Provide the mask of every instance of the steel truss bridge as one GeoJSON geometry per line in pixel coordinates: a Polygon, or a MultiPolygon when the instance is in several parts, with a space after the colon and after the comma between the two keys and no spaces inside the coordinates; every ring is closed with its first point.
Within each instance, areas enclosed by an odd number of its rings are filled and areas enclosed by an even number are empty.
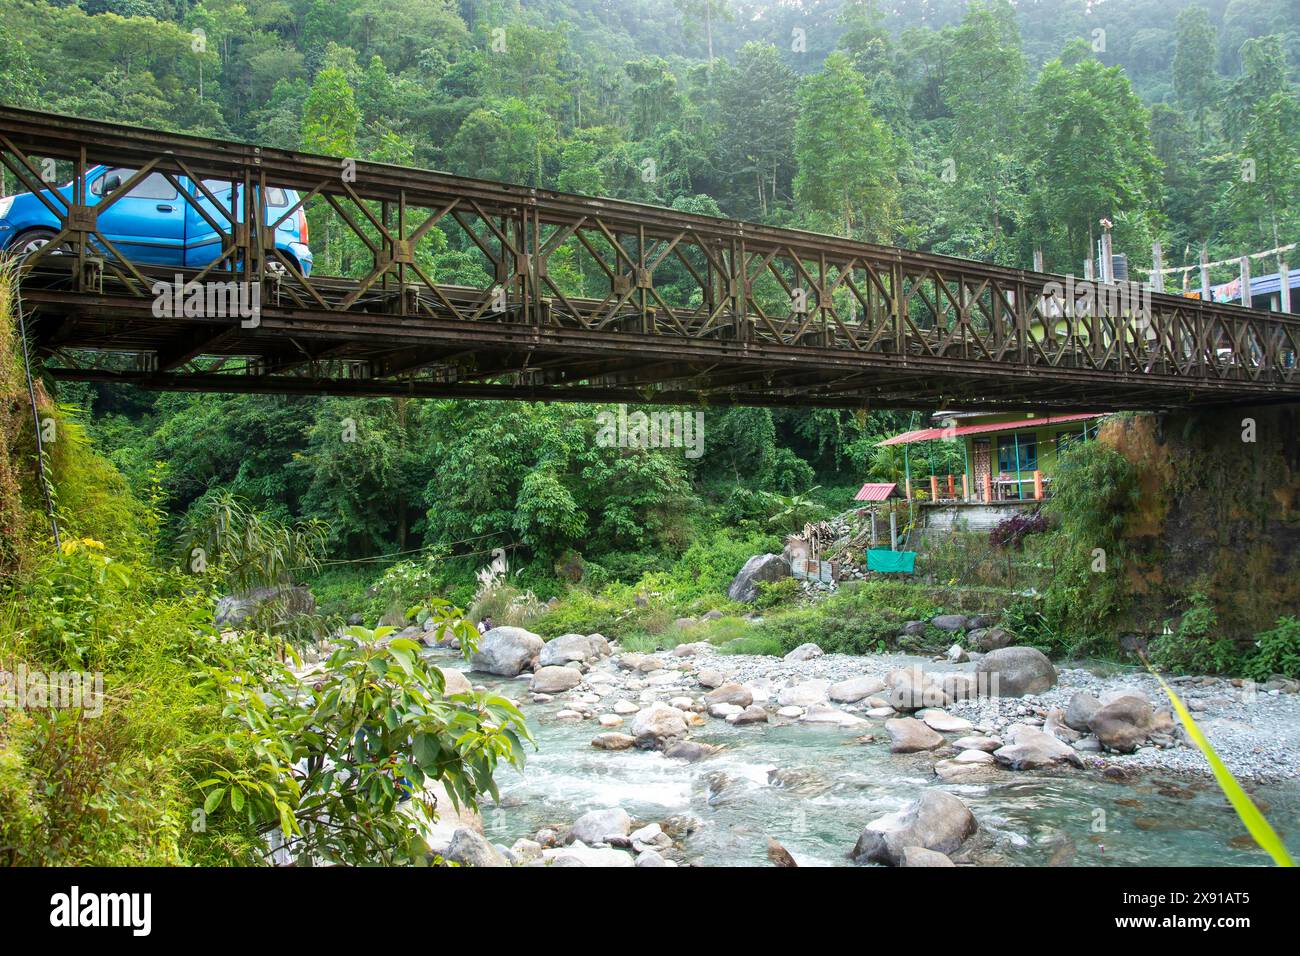
{"type": "Polygon", "coordinates": [[[1300,401],[1300,322],[1297,317],[1152,293],[1145,311],[1126,296],[1100,294],[1100,307],[1087,308],[1061,277],[803,232],[382,164],[352,161],[0,107],[0,161],[25,191],[48,189],[51,159],[73,194],[43,199],[61,227],[53,242],[23,260],[21,292],[35,342],[53,376],[172,390],[851,408],[1159,407],[1300,401]],[[97,217],[152,173],[164,177],[219,237],[219,258],[202,268],[182,270],[135,262],[99,230],[97,217]],[[255,283],[262,303],[257,322],[215,314],[158,315],[155,286],[180,274],[191,284],[255,283]],[[306,208],[318,267],[309,278],[275,242],[276,226],[306,208]],[[96,204],[87,204],[83,174],[97,163],[137,171],[96,204]],[[274,187],[297,190],[299,201],[288,209],[263,207],[258,198],[274,187]],[[461,284],[441,282],[451,260],[461,284]]]}

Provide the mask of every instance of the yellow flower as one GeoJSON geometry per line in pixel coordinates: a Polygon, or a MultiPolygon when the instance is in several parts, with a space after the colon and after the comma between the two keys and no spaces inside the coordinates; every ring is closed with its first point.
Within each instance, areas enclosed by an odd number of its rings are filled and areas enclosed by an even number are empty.
{"type": "Polygon", "coordinates": [[[102,543],[92,538],[82,538],[81,542],[85,547],[103,550],[104,546],[102,543]]]}

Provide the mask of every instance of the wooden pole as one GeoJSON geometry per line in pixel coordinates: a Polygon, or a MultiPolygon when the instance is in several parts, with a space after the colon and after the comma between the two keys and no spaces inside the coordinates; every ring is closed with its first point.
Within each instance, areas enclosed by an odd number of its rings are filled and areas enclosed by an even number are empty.
{"type": "Polygon", "coordinates": [[[1044,272],[1044,260],[1042,246],[1035,246],[1033,250],[1033,270],[1040,273],[1044,272]]]}
{"type": "Polygon", "coordinates": [[[991,474],[986,472],[983,476],[983,500],[985,504],[990,503],[992,499],[991,482],[991,474]]]}
{"type": "Polygon", "coordinates": [[[970,484],[969,480],[970,476],[967,472],[962,475],[962,499],[969,502],[970,496],[970,484]]]}
{"type": "Polygon", "coordinates": [[[870,533],[871,547],[875,548],[877,544],[877,517],[875,508],[873,507],[870,513],[870,533]]]}
{"type": "Polygon", "coordinates": [[[1208,256],[1207,247],[1203,244],[1200,250],[1200,265],[1201,297],[1203,301],[1209,301],[1211,298],[1211,293],[1209,275],[1208,256]]]}
{"type": "Polygon", "coordinates": [[[1249,256],[1241,256],[1240,261],[1241,304],[1248,308],[1252,307],[1252,303],[1253,298],[1251,290],[1251,269],[1249,256]]]}
{"type": "Polygon", "coordinates": [[[932,474],[930,477],[930,483],[931,501],[939,501],[939,494],[938,477],[932,474]]]}
{"type": "Polygon", "coordinates": [[[1280,311],[1284,313],[1291,313],[1291,300],[1289,280],[1289,268],[1286,262],[1282,261],[1279,265],[1280,311]]]}
{"type": "Polygon", "coordinates": [[[897,512],[891,509],[890,516],[890,528],[891,550],[898,551],[897,512]]]}
{"type": "Polygon", "coordinates": [[[953,475],[949,474],[947,477],[947,494],[949,499],[956,499],[955,486],[955,479],[953,475]]]}
{"type": "Polygon", "coordinates": [[[1161,243],[1157,241],[1153,243],[1152,248],[1153,270],[1151,277],[1151,287],[1155,292],[1163,293],[1165,289],[1163,269],[1163,255],[1161,243]]]}
{"type": "Polygon", "coordinates": [[[1044,490],[1041,470],[1035,470],[1033,473],[1034,487],[1034,495],[1036,500],[1042,500],[1044,496],[1044,490]]]}

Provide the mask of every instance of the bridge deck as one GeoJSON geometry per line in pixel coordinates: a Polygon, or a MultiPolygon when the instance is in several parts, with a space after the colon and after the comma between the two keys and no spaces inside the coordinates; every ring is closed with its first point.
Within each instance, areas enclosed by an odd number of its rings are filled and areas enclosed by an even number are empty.
{"type": "MultiPolygon", "coordinates": [[[[1102,289],[1093,308],[1065,278],[619,201],[576,196],[398,167],[334,159],[0,107],[0,161],[32,192],[43,188],[41,160],[57,159],[63,183],[99,163],[141,171],[96,206],[79,190],[49,203],[61,230],[50,251],[26,259],[22,293],[46,362],[60,378],[127,381],[163,389],[849,407],[1101,406],[1126,408],[1300,400],[1300,322],[1294,317],[1156,294],[1143,301],[1127,288],[1102,289]],[[97,218],[148,172],[162,174],[219,238],[221,257],[203,269],[180,270],[135,262],[99,231],[97,218]],[[317,264],[328,259],[347,276],[302,275],[254,197],[273,186],[297,190],[311,220],[317,264]],[[255,320],[203,308],[190,315],[159,315],[157,292],[180,272],[190,284],[237,282],[256,288],[261,304],[255,320]],[[185,189],[186,181],[238,184],[232,210],[206,187],[185,189]]],[[[271,210],[280,222],[298,210],[271,210]]]]}

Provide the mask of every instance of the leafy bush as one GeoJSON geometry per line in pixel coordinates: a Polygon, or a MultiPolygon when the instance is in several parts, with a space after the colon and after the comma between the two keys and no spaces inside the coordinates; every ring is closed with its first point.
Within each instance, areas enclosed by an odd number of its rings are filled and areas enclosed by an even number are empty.
{"type": "Polygon", "coordinates": [[[1030,535],[1042,533],[1048,529],[1048,519],[1037,508],[1032,511],[1017,513],[1001,521],[990,530],[989,537],[990,542],[995,548],[1021,550],[1025,538],[1030,535]]]}
{"type": "MultiPolygon", "coordinates": [[[[761,636],[775,642],[785,653],[806,642],[815,642],[827,653],[862,654],[882,652],[899,646],[899,634],[906,620],[925,620],[939,612],[937,605],[917,585],[888,581],[864,581],[857,587],[841,590],[822,601],[809,607],[777,612],[767,616],[757,628],[761,636]]],[[[938,649],[943,640],[938,634],[933,634],[912,643],[908,650],[938,649]]]]}
{"type": "Polygon", "coordinates": [[[790,577],[771,582],[761,582],[758,587],[758,595],[754,602],[755,606],[761,609],[770,609],[795,603],[802,594],[801,582],[797,578],[790,577]]]}
{"type": "Polygon", "coordinates": [[[1150,656],[1153,663],[1162,668],[1182,673],[1208,674],[1229,672],[1239,660],[1239,654],[1233,641],[1223,636],[1219,630],[1217,614],[1205,595],[1197,592],[1190,595],[1190,607],[1180,618],[1176,628],[1168,628],[1150,644],[1150,656]]]}
{"type": "MultiPolygon", "coordinates": [[[[227,811],[264,831],[280,830],[287,850],[299,863],[334,862],[350,865],[424,863],[428,850],[419,835],[419,823],[436,821],[438,810],[425,786],[426,779],[441,783],[455,804],[476,807],[481,794],[498,795],[492,777],[499,760],[523,767],[523,742],[530,739],[524,716],[505,698],[489,693],[446,694],[443,672],[421,656],[421,645],[403,637],[380,643],[393,629],[348,628],[326,665],[307,688],[282,666],[270,661],[252,679],[245,669],[210,668],[209,677],[242,729],[229,735],[257,756],[256,763],[218,770],[199,784],[206,790],[205,812],[227,811]]],[[[440,634],[448,627],[458,636],[467,658],[477,644],[477,633],[455,609],[438,601],[432,612],[440,634]]]]}
{"type": "Polygon", "coordinates": [[[1300,618],[1292,616],[1283,616],[1278,619],[1275,627],[1256,635],[1254,650],[1246,657],[1243,674],[1257,681],[1266,681],[1273,675],[1280,675],[1291,678],[1300,678],[1300,618]]]}

